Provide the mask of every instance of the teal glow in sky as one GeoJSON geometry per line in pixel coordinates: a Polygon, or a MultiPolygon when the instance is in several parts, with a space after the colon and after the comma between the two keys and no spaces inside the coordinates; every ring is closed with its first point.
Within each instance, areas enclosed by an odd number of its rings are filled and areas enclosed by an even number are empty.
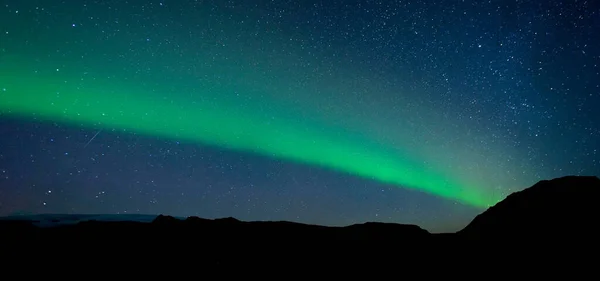
{"type": "Polygon", "coordinates": [[[345,225],[367,221],[414,223],[432,231],[453,231],[461,228],[488,205],[538,181],[569,175],[599,175],[600,120],[598,91],[600,46],[592,1],[567,1],[558,6],[552,1],[532,1],[501,5],[496,1],[157,1],[0,1],[0,215],[19,213],[160,213],[178,216],[233,217],[244,220],[285,220],[328,225],[345,225]]]}
{"type": "Polygon", "coordinates": [[[361,138],[325,124],[314,123],[301,117],[284,114],[287,108],[276,108],[267,112],[261,111],[262,107],[246,103],[242,106],[217,98],[228,95],[200,89],[188,95],[193,98],[183,99],[181,95],[158,98],[129,86],[79,82],[74,86],[51,77],[13,72],[2,76],[0,83],[9,89],[0,95],[0,110],[9,115],[25,118],[84,125],[111,129],[116,128],[175,139],[184,139],[231,149],[253,152],[263,155],[327,168],[381,182],[395,185],[399,188],[411,188],[478,207],[486,207],[496,202],[493,195],[484,193],[484,189],[465,185],[458,180],[438,171],[427,169],[406,148],[406,154],[400,155],[382,145],[378,145],[366,138],[361,138]],[[202,101],[207,97],[214,97],[209,101],[202,101]]]}

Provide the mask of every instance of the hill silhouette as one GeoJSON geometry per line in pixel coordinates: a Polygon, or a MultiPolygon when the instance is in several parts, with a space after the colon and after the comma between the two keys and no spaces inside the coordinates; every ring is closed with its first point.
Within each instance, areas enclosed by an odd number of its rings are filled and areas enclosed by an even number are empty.
{"type": "Polygon", "coordinates": [[[540,182],[529,188],[512,194],[505,199],[476,217],[468,226],[456,233],[432,234],[415,225],[370,222],[342,227],[330,227],[282,221],[274,222],[244,222],[234,218],[206,219],[197,217],[179,218],[163,215],[157,216],[150,220],[151,216],[130,216],[48,215],[7,217],[0,220],[0,241],[9,241],[15,249],[49,247],[57,251],[63,251],[68,248],[84,248],[86,253],[119,252],[132,252],[136,249],[149,248],[192,253],[212,264],[270,263],[275,264],[296,261],[309,254],[311,263],[346,263],[369,262],[373,264],[388,261],[385,257],[391,255],[414,256],[409,253],[438,253],[442,249],[454,252],[465,251],[466,247],[476,245],[479,252],[489,249],[480,245],[522,245],[534,242],[551,241],[553,247],[559,245],[568,245],[574,241],[596,245],[598,231],[595,226],[600,211],[595,202],[600,194],[600,180],[596,177],[582,177],[570,176],[540,182]],[[266,256],[257,260],[257,255],[266,256]]]}
{"type": "Polygon", "coordinates": [[[469,239],[481,239],[490,240],[500,238],[504,240],[510,239],[529,240],[543,237],[547,239],[563,239],[569,237],[576,237],[580,239],[595,237],[600,233],[597,229],[596,224],[600,210],[597,205],[600,194],[600,181],[599,177],[583,176],[568,176],[551,180],[541,181],[529,188],[513,193],[503,200],[474,218],[474,220],[457,233],[469,239]]]}

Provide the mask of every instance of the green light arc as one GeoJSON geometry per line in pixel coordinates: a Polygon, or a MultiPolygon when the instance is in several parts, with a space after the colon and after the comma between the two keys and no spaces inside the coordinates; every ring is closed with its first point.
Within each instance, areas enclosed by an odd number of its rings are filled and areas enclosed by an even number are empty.
{"type": "MultiPolygon", "coordinates": [[[[186,140],[233,150],[251,152],[266,156],[305,164],[318,166],[380,182],[417,190],[477,207],[485,208],[498,201],[474,186],[469,186],[440,172],[425,169],[407,156],[392,155],[389,150],[339,130],[328,130],[326,126],[282,114],[285,118],[270,119],[256,112],[256,108],[237,106],[224,100],[213,99],[209,102],[197,102],[190,99],[163,99],[131,91],[124,93],[103,90],[99,87],[69,85],[51,78],[44,79],[38,76],[14,74],[0,76],[0,82],[9,90],[0,92],[0,113],[30,120],[33,116],[38,119],[71,124],[126,129],[149,135],[186,140]]],[[[199,90],[196,95],[203,95],[199,90]]]]}

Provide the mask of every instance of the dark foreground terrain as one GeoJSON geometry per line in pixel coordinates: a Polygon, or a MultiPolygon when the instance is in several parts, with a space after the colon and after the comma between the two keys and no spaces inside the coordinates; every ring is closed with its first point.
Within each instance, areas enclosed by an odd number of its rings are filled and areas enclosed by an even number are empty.
{"type": "Polygon", "coordinates": [[[4,244],[4,253],[8,252],[25,255],[34,251],[50,253],[76,253],[82,257],[95,256],[107,256],[125,258],[141,255],[154,255],[167,260],[174,255],[179,257],[183,255],[210,264],[303,264],[368,264],[372,265],[399,262],[404,259],[419,260],[425,262],[485,257],[493,251],[497,258],[500,252],[522,255],[542,254],[536,248],[556,253],[564,250],[577,251],[579,255],[595,256],[600,232],[597,226],[600,212],[600,207],[597,203],[600,196],[600,180],[596,177],[576,177],[572,176],[540,182],[529,188],[511,195],[475,218],[467,227],[456,233],[432,234],[414,225],[375,223],[358,224],[345,227],[328,227],[287,222],[245,222],[230,218],[211,220],[194,217],[180,219],[162,215],[135,221],[128,219],[96,220],[92,217],[81,216],[70,223],[64,224],[59,222],[76,216],[56,217],[49,222],[41,221],[43,216],[8,217],[0,220],[0,239],[4,244]]]}

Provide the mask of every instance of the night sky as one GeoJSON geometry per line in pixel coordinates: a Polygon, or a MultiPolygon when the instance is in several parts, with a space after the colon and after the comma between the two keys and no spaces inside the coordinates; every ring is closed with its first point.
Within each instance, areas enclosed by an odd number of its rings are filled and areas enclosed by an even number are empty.
{"type": "Polygon", "coordinates": [[[529,187],[538,181],[569,175],[600,175],[600,4],[596,1],[435,0],[397,1],[166,0],[162,1],[0,0],[0,216],[43,213],[80,214],[163,214],[215,218],[232,216],[242,220],[283,220],[326,225],[344,225],[372,221],[416,224],[432,232],[457,231],[487,207],[513,192],[529,187]]]}

